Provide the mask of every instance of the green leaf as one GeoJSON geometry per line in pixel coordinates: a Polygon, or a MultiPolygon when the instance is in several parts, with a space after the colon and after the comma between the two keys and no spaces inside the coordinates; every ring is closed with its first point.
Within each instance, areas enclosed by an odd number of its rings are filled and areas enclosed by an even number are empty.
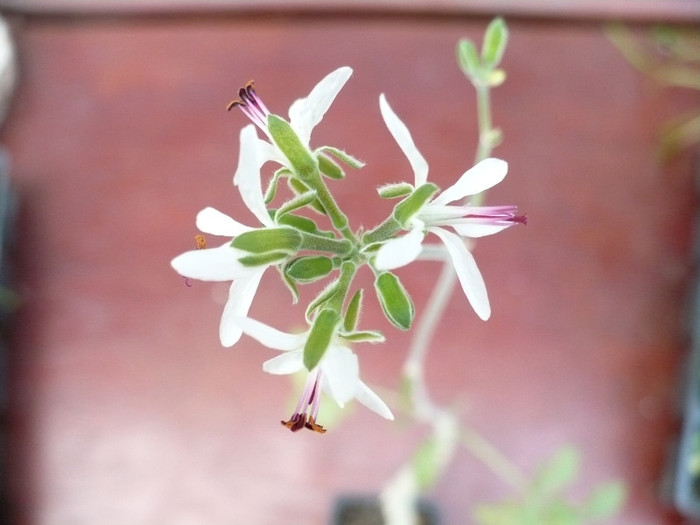
{"type": "Polygon", "coordinates": [[[300,247],[302,243],[302,236],[300,232],[293,228],[289,227],[280,227],[276,228],[262,228],[246,232],[234,238],[231,244],[232,247],[252,253],[259,254],[276,251],[284,251],[290,253],[295,253],[300,247]]]}
{"type": "Polygon", "coordinates": [[[377,191],[381,198],[390,199],[401,197],[408,195],[413,191],[413,187],[411,184],[404,182],[396,183],[387,184],[378,188],[377,191]]]}
{"type": "Polygon", "coordinates": [[[587,518],[597,520],[610,518],[617,514],[623,507],[626,497],[626,489],[624,483],[617,481],[602,484],[595,488],[585,504],[583,509],[584,513],[587,518]]]}
{"type": "Polygon", "coordinates": [[[238,260],[243,266],[251,267],[275,264],[276,263],[281,262],[289,258],[291,254],[285,251],[271,251],[263,253],[249,255],[240,257],[238,260]]]}
{"type": "Polygon", "coordinates": [[[307,148],[301,141],[288,122],[278,116],[270,113],[267,118],[267,128],[274,142],[289,161],[296,175],[303,179],[314,176],[318,170],[318,166],[316,161],[307,148]]]}
{"type": "Polygon", "coordinates": [[[355,293],[346,307],[343,325],[343,330],[348,333],[354,331],[359,320],[361,310],[363,294],[363,289],[359,288],[355,293]]]}
{"type": "Polygon", "coordinates": [[[413,193],[395,206],[392,214],[396,221],[404,228],[409,220],[421,210],[422,208],[439,189],[435,184],[430,183],[426,183],[413,191],[413,193]]]}
{"type": "Polygon", "coordinates": [[[485,32],[481,56],[484,67],[492,69],[499,65],[505,51],[508,39],[508,30],[502,17],[497,17],[490,23],[485,32]]]}
{"type": "Polygon", "coordinates": [[[456,48],[457,52],[457,58],[461,71],[470,79],[474,79],[482,77],[482,68],[476,47],[470,40],[465,39],[461,39],[458,43],[456,48]]]}
{"type": "Polygon", "coordinates": [[[340,322],[340,315],[335,310],[329,309],[323,309],[315,319],[303,350],[303,362],[308,371],[316,367],[322,358],[329,346],[340,322]]]}
{"type": "Polygon", "coordinates": [[[296,258],[287,265],[284,273],[296,281],[305,283],[315,281],[328,275],[333,269],[333,260],[323,255],[314,255],[312,256],[304,256],[296,258]]]}
{"type": "Polygon", "coordinates": [[[316,193],[313,189],[298,195],[286,202],[276,211],[274,219],[277,221],[284,215],[308,205],[312,203],[316,198],[316,193]]]}
{"type": "Polygon", "coordinates": [[[317,158],[320,172],[332,179],[339,180],[343,179],[345,175],[341,167],[334,161],[329,157],[322,153],[318,153],[317,158]]]}
{"type": "Polygon", "coordinates": [[[355,158],[349,154],[339,149],[332,147],[328,146],[324,146],[316,150],[327,153],[335,157],[349,166],[354,169],[359,169],[364,167],[365,163],[355,158]]]}
{"type": "Polygon", "coordinates": [[[376,279],[374,284],[378,299],[386,317],[393,324],[397,327],[404,330],[408,330],[412,323],[415,313],[414,306],[410,297],[401,283],[397,276],[390,272],[382,272],[376,279]]]}

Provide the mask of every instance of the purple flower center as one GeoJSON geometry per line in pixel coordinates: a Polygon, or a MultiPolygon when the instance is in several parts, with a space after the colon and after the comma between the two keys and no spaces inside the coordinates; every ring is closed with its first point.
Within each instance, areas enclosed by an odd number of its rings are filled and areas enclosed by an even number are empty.
{"type": "Polygon", "coordinates": [[[316,423],[316,420],[320,405],[320,392],[322,373],[317,369],[308,374],[305,386],[295,410],[293,414],[288,421],[281,421],[282,425],[294,432],[296,432],[304,428],[321,433],[325,433],[326,429],[322,426],[316,423]]]}
{"type": "Polygon", "coordinates": [[[227,107],[229,111],[234,107],[239,107],[244,114],[255,124],[262,130],[267,133],[267,117],[270,113],[260,97],[255,93],[254,86],[254,81],[250,81],[242,88],[240,88],[238,94],[239,98],[229,103],[227,107]]]}

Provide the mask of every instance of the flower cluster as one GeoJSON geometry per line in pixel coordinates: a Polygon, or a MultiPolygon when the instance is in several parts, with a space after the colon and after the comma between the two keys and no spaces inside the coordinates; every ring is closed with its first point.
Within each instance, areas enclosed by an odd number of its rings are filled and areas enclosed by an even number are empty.
{"type": "Polygon", "coordinates": [[[454,267],[465,295],[480,318],[487,319],[491,312],[485,284],[465,239],[492,234],[525,220],[513,206],[471,206],[463,201],[505,179],[507,163],[490,157],[465,172],[453,185],[441,192],[436,185],[427,181],[428,165],[414,143],[409,130],[391,108],[382,94],[378,103],[387,128],[407,158],[413,171],[413,184],[402,182],[378,188],[380,197],[399,199],[390,216],[369,232],[354,231],[326,185],[325,178],[343,179],[346,168],[359,169],[364,164],[339,148],[327,146],[311,149],[311,134],[353,72],[349,67],[341,67],[321,80],[307,96],[292,103],[287,120],[269,111],[250,83],[239,91],[238,98],[229,104],[229,109],[238,108],[253,122],[241,129],[239,160],[233,181],[245,205],[257,220],[257,226],[248,226],[209,206],[198,213],[195,223],[201,232],[226,238],[217,246],[185,252],[172,260],[172,268],[188,279],[232,282],[220,323],[221,345],[231,347],[245,334],[282,354],[263,363],[263,370],[272,374],[292,374],[306,369],[307,380],[296,409],[284,426],[294,431],[305,428],[325,433],[317,418],[322,392],[342,406],[354,398],[384,418],[394,419],[389,407],[360,379],[358,358],[349,345],[359,342],[381,343],[385,337],[378,331],[357,329],[364,291],[352,285],[358,269],[366,265],[375,275],[374,290],[388,320],[399,329],[410,329],[415,314],[411,297],[392,270],[404,266],[420,257],[425,236],[430,232],[440,238],[454,267]],[[306,308],[307,331],[296,334],[286,333],[247,316],[264,273],[274,267],[297,300],[298,286],[325,278],[329,283],[306,308]],[[292,197],[273,208],[282,179],[290,186],[292,197]],[[326,217],[331,229],[323,229],[317,221],[300,212],[311,209],[326,217]],[[261,170],[268,162],[276,166],[264,191],[261,170]]]}

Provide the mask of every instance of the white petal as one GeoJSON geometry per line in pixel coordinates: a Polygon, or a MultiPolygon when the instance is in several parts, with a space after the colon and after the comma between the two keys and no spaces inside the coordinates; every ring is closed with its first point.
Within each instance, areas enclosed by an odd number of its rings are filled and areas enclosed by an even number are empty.
{"type": "Polygon", "coordinates": [[[243,254],[227,243],[215,248],[195,250],[186,252],[174,258],[171,262],[171,266],[180,274],[189,278],[206,281],[227,281],[236,279],[248,273],[248,269],[241,265],[237,259],[243,254]]]}
{"type": "Polygon", "coordinates": [[[379,249],[375,258],[374,265],[378,270],[390,270],[404,266],[414,261],[419,255],[422,249],[422,242],[425,237],[421,228],[414,228],[405,235],[391,239],[383,244],[379,249]]]}
{"type": "Polygon", "coordinates": [[[255,339],[263,345],[272,349],[286,351],[297,350],[303,347],[307,337],[306,333],[293,334],[281,331],[259,321],[246,317],[235,317],[230,321],[239,326],[245,334],[255,339]]]}
{"type": "Polygon", "coordinates": [[[207,207],[198,213],[196,219],[196,224],[198,229],[203,232],[215,235],[234,237],[252,229],[242,224],[225,214],[211,207],[207,207]]]}
{"type": "Polygon", "coordinates": [[[405,124],[402,122],[389,105],[384,94],[380,94],[380,111],[387,127],[408,160],[414,172],[414,181],[415,187],[419,187],[427,182],[428,168],[427,162],[416,147],[409,131],[405,124]]]}
{"type": "Polygon", "coordinates": [[[368,408],[383,417],[390,420],[394,420],[394,417],[391,411],[381,398],[364,383],[360,380],[358,383],[358,388],[355,396],[357,400],[368,408]]]}
{"type": "Polygon", "coordinates": [[[446,189],[431,202],[437,205],[444,205],[470,195],[475,195],[492,187],[502,181],[506,176],[508,167],[507,162],[500,159],[492,158],[487,158],[465,172],[454,185],[446,189]]]}
{"type": "Polygon", "coordinates": [[[322,359],[320,366],[323,372],[324,382],[324,386],[329,394],[341,407],[355,396],[357,389],[359,378],[359,365],[357,356],[348,348],[339,346],[330,346],[322,359]]]}
{"type": "Polygon", "coordinates": [[[352,74],[352,69],[348,67],[341,67],[326,76],[315,86],[307,97],[298,100],[293,103],[289,110],[290,124],[304,144],[308,147],[312,130],[322,119],[339,92],[352,74]]]}
{"type": "Polygon", "coordinates": [[[499,232],[513,225],[515,223],[497,224],[487,224],[475,222],[469,219],[464,219],[464,223],[457,220],[450,223],[450,224],[460,235],[465,237],[476,238],[491,235],[499,232]]]}
{"type": "Polygon", "coordinates": [[[278,375],[285,375],[295,373],[303,369],[304,368],[303,359],[303,352],[299,351],[294,351],[290,352],[287,352],[264,362],[263,365],[263,370],[268,373],[278,375]]]}
{"type": "Polygon", "coordinates": [[[234,183],[238,186],[242,199],[245,204],[264,226],[274,226],[264,202],[260,172],[262,161],[259,148],[259,140],[254,125],[250,124],[242,129],[240,135],[240,142],[239,163],[234,178],[234,183]]]}
{"type": "Polygon", "coordinates": [[[437,235],[443,242],[446,246],[464,293],[475,311],[481,319],[486,320],[490,317],[491,310],[486,288],[483,278],[477,266],[473,256],[466,247],[462,238],[455,234],[441,228],[430,228],[429,231],[437,235]]]}
{"type": "Polygon", "coordinates": [[[240,338],[242,334],[242,330],[240,326],[234,322],[235,318],[246,316],[249,310],[261,279],[267,267],[261,267],[247,273],[247,274],[233,282],[230,288],[228,300],[224,308],[220,322],[219,333],[221,342],[224,347],[229,347],[234,345],[240,338]]]}

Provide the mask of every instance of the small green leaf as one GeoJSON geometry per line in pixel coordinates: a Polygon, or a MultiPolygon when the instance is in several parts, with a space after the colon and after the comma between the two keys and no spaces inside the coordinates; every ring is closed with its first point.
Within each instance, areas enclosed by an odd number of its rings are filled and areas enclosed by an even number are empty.
{"type": "Polygon", "coordinates": [[[329,157],[322,153],[318,153],[317,158],[320,172],[332,179],[339,180],[343,179],[345,175],[341,167],[334,161],[329,157]]]}
{"type": "Polygon", "coordinates": [[[623,506],[626,498],[626,489],[624,483],[614,481],[602,484],[595,488],[585,504],[584,509],[585,516],[590,519],[598,520],[611,518],[619,512],[623,506]]]}
{"type": "Polygon", "coordinates": [[[278,116],[270,113],[267,118],[267,128],[274,142],[289,161],[296,175],[303,179],[311,177],[317,173],[318,166],[316,161],[307,148],[301,141],[288,122],[278,116]]]}
{"type": "Polygon", "coordinates": [[[476,47],[470,40],[462,39],[457,44],[457,58],[461,71],[470,79],[475,79],[482,76],[482,68],[476,47]]]}
{"type": "Polygon", "coordinates": [[[248,255],[239,258],[238,261],[244,266],[251,267],[274,264],[285,260],[290,257],[291,253],[284,251],[270,251],[264,253],[248,255]]]}
{"type": "Polygon", "coordinates": [[[354,169],[359,169],[364,167],[365,163],[355,158],[349,154],[339,149],[332,147],[328,146],[324,146],[316,150],[327,153],[335,157],[349,166],[354,169]]]}
{"type": "Polygon", "coordinates": [[[284,251],[290,253],[295,253],[300,247],[302,243],[302,236],[300,232],[293,228],[289,227],[280,227],[276,228],[262,228],[246,232],[234,238],[231,244],[232,247],[252,253],[259,254],[276,251],[284,251]]]}
{"type": "Polygon", "coordinates": [[[313,256],[305,256],[299,257],[291,261],[285,268],[285,274],[296,281],[305,283],[315,281],[328,275],[333,269],[333,260],[323,255],[315,255],[313,256]]]}
{"type": "Polygon", "coordinates": [[[413,191],[413,187],[411,184],[404,182],[398,183],[393,183],[382,186],[377,189],[378,194],[381,198],[390,199],[401,197],[408,195],[413,191]]]}
{"type": "Polygon", "coordinates": [[[317,366],[328,348],[340,322],[340,315],[335,310],[329,309],[323,309],[316,318],[310,331],[303,352],[303,361],[307,370],[311,370],[317,366]]]}
{"type": "Polygon", "coordinates": [[[508,30],[502,17],[497,17],[488,26],[484,36],[481,56],[484,66],[489,69],[497,67],[501,61],[507,45],[508,37],[508,30]]]}
{"type": "Polygon", "coordinates": [[[349,302],[346,308],[343,326],[343,330],[348,333],[354,331],[359,320],[361,310],[363,294],[363,289],[359,288],[355,293],[349,302]]]}
{"type": "Polygon", "coordinates": [[[390,272],[382,272],[376,279],[374,284],[378,299],[386,317],[393,324],[397,327],[404,330],[408,330],[412,323],[415,313],[414,306],[410,297],[401,283],[397,276],[390,272]]]}
{"type": "Polygon", "coordinates": [[[396,221],[404,228],[409,220],[421,210],[422,208],[439,189],[435,184],[427,183],[414,190],[413,193],[396,205],[392,214],[396,221]]]}

